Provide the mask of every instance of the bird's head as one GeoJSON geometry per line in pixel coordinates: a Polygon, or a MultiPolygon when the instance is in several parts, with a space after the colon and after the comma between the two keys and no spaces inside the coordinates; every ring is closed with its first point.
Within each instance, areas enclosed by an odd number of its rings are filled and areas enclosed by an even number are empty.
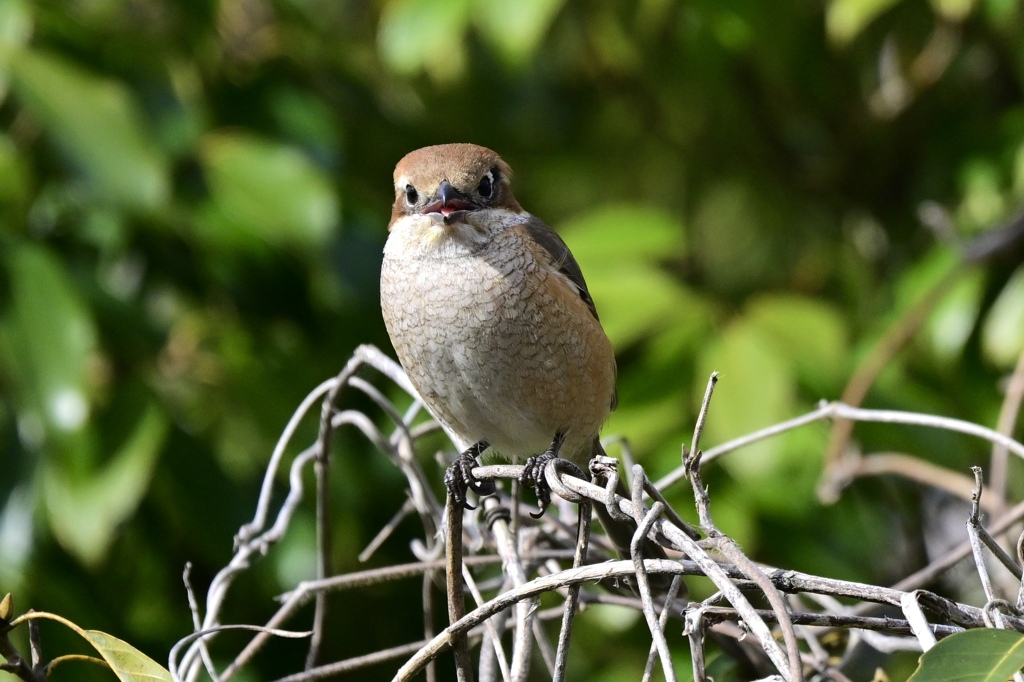
{"type": "Polygon", "coordinates": [[[422,215],[444,225],[452,225],[464,221],[469,214],[489,208],[521,212],[520,207],[510,190],[510,168],[494,151],[474,144],[459,143],[425,147],[409,153],[397,164],[394,175],[395,193],[391,224],[407,216],[422,215]]]}

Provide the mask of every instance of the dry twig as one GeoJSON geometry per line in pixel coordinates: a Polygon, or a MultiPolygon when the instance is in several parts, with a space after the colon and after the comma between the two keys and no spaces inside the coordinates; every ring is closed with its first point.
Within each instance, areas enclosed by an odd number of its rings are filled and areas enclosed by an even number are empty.
{"type": "MultiPolygon", "coordinates": [[[[418,423],[422,407],[418,400],[403,414],[371,383],[355,375],[362,367],[376,370],[415,398],[401,367],[372,347],[360,347],[338,378],[320,385],[299,407],[274,450],[253,520],[239,531],[234,557],[212,582],[204,602],[193,599],[195,636],[181,645],[181,657],[172,666],[177,680],[196,680],[204,669],[227,681],[265,645],[270,632],[287,622],[310,599],[324,605],[327,591],[356,588],[385,580],[416,578],[424,580],[424,640],[339,662],[316,665],[317,644],[311,645],[306,671],[285,678],[294,682],[316,679],[383,662],[405,659],[394,679],[410,679],[448,648],[456,648],[460,679],[471,679],[470,648],[485,640],[488,654],[480,656],[480,681],[527,679],[534,645],[554,679],[562,679],[569,662],[568,643],[579,604],[622,604],[643,612],[653,645],[644,678],[648,680],[658,659],[668,680],[675,679],[673,646],[665,626],[670,617],[684,618],[695,679],[706,679],[705,633],[726,621],[762,649],[783,680],[800,680],[813,672],[842,679],[841,665],[830,660],[809,627],[851,630],[848,647],[870,640],[886,647],[919,647],[964,628],[983,627],[994,618],[1002,626],[1024,630],[1016,611],[993,597],[984,608],[957,603],[922,590],[906,593],[972,550],[960,548],[945,561],[895,589],[843,581],[760,565],[750,560],[735,542],[716,528],[700,473],[703,466],[743,445],[821,420],[870,421],[928,426],[979,436],[1023,458],[1024,446],[1004,433],[958,420],[903,412],[868,410],[839,403],[824,403],[807,415],[702,452],[698,445],[715,378],[710,383],[692,443],[679,469],[652,485],[642,467],[633,467],[631,500],[616,495],[617,472],[607,472],[607,485],[594,485],[582,472],[565,470],[558,460],[544,472],[555,494],[580,506],[578,515],[558,504],[534,525],[520,526],[516,512],[501,512],[506,497],[485,500],[487,513],[468,516],[463,529],[461,510],[442,509],[414,453],[417,440],[438,427],[431,422],[418,423]],[[222,672],[216,673],[206,646],[218,630],[220,615],[234,579],[285,535],[297,508],[306,498],[302,473],[312,465],[317,469],[320,538],[326,537],[327,451],[333,432],[352,426],[392,461],[407,479],[409,498],[363,554],[368,559],[400,520],[415,513],[424,531],[412,548],[418,562],[332,577],[322,543],[318,578],[295,586],[263,628],[222,672]],[[604,505],[615,518],[630,520],[636,528],[629,560],[603,561],[611,544],[599,533],[588,543],[591,504],[604,505]],[[321,400],[323,404],[319,442],[297,454],[290,464],[288,494],[274,506],[273,485],[298,424],[321,400]],[[705,541],[668,505],[660,490],[684,477],[690,481],[705,541]],[[718,591],[713,601],[681,608],[674,606],[682,575],[705,575],[718,591]],[[431,575],[447,565],[450,625],[440,632],[432,631],[431,575]],[[350,389],[370,398],[395,424],[390,433],[382,432],[365,413],[338,408],[342,397],[350,389]],[[864,608],[842,606],[838,598],[903,610],[907,620],[865,615],[864,608]],[[485,565],[502,562],[507,576],[497,593],[475,578],[485,565]],[[590,586],[629,579],[639,598],[594,591],[590,586]],[[639,550],[644,542],[659,542],[681,559],[644,559],[639,550]],[[562,609],[536,611],[538,597],[549,592],[564,595],[562,609]],[[556,652],[541,624],[561,614],[556,652]],[[674,577],[668,596],[657,593],[649,578],[655,574],[674,577]],[[505,655],[503,634],[510,625],[514,631],[510,666],[505,655]],[[461,592],[464,580],[477,605],[466,613],[461,592]],[[766,599],[771,609],[754,608],[750,594],[766,599]],[[783,594],[814,596],[805,602],[783,599],[783,594]],[[820,611],[808,612],[802,603],[813,603],[820,611]],[[517,618],[501,616],[512,607],[517,618]]],[[[479,480],[519,478],[521,465],[476,467],[474,474],[479,480]]],[[[981,524],[979,501],[970,520],[977,546],[997,547],[981,524]]],[[[998,534],[1024,515],[1024,505],[1019,505],[993,523],[992,534],[998,534]]],[[[996,555],[1020,580],[1020,564],[1004,554],[996,555]]],[[[317,608],[313,630],[322,628],[324,608],[317,608]]]]}

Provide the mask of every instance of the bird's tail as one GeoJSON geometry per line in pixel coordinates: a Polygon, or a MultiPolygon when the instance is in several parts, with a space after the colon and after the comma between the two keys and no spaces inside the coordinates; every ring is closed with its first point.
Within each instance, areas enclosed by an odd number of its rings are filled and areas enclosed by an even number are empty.
{"type": "MultiPolygon", "coordinates": [[[[637,525],[631,520],[624,520],[612,517],[604,504],[596,503],[594,506],[601,524],[618,553],[624,558],[629,558],[631,554],[631,545],[632,539],[637,529],[637,525]]],[[[652,540],[646,539],[643,546],[642,551],[645,558],[660,559],[668,558],[663,548],[652,540]]],[[[595,438],[591,457],[607,456],[599,440],[595,438]]],[[[620,477],[616,487],[616,493],[628,499],[630,495],[620,477]]]]}

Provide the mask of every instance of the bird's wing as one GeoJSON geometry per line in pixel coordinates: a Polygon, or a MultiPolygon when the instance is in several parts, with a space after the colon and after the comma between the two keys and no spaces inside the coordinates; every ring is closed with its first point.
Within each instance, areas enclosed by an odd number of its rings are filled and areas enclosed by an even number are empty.
{"type": "MultiPolygon", "coordinates": [[[[522,225],[534,242],[541,246],[551,258],[555,267],[573,286],[596,320],[600,321],[595,304],[590,294],[580,267],[568,247],[559,235],[548,225],[534,216],[530,215],[522,225]]],[[[613,389],[610,402],[612,411],[616,409],[618,400],[617,390],[613,389]]]]}
{"type": "Polygon", "coordinates": [[[559,235],[550,227],[535,216],[531,216],[522,224],[534,241],[542,247],[551,257],[558,271],[565,275],[575,287],[595,318],[599,319],[595,304],[590,294],[580,267],[568,247],[559,235]]]}

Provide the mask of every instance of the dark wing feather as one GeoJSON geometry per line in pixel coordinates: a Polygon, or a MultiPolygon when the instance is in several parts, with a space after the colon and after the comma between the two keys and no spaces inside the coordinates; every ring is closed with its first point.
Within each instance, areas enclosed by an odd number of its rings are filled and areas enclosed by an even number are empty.
{"type": "MultiPolygon", "coordinates": [[[[550,227],[539,219],[531,215],[523,224],[528,233],[538,245],[545,249],[551,256],[559,271],[567,277],[577,288],[580,296],[595,318],[599,321],[599,317],[593,300],[590,294],[580,267],[568,247],[559,235],[550,227]]],[[[617,406],[617,390],[613,390],[611,398],[611,409],[615,410],[617,406]]]]}
{"type": "Polygon", "coordinates": [[[566,244],[556,232],[541,220],[531,215],[523,224],[530,236],[551,255],[559,271],[566,276],[575,284],[579,291],[579,295],[586,304],[596,319],[599,319],[594,302],[591,297],[580,267],[566,244]]]}

